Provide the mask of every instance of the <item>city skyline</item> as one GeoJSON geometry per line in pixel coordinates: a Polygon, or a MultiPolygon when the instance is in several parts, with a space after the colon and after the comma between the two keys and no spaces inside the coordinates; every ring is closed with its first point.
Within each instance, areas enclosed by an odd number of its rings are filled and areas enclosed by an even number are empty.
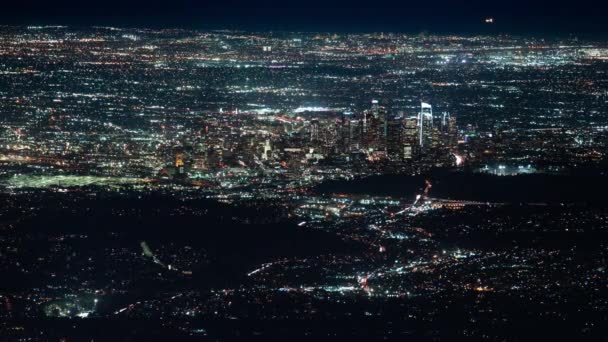
{"type": "MultiPolygon", "coordinates": [[[[458,12],[444,24],[451,30],[470,19],[484,29],[463,34],[429,32],[364,32],[372,26],[358,25],[359,30],[323,31],[322,16],[306,16],[324,5],[277,9],[279,2],[207,4],[223,30],[153,19],[165,8],[154,2],[140,12],[140,1],[117,10],[111,0],[87,16],[78,13],[93,10],[95,5],[63,0],[47,13],[18,18],[19,25],[0,25],[0,316],[0,341],[53,341],[394,340],[450,341],[603,340],[608,336],[608,269],[608,40],[597,34],[561,34],[549,25],[545,34],[508,34],[502,27],[518,30],[499,13],[482,14],[479,5],[468,16],[458,12]],[[316,30],[284,30],[289,26],[274,20],[282,29],[225,29],[250,12],[256,21],[279,16],[287,23],[292,12],[316,30]],[[134,14],[163,27],[125,20],[134,14]],[[116,26],[102,18],[106,12],[119,17],[116,26]],[[234,9],[233,19],[217,14],[234,9]],[[270,12],[258,17],[259,8],[270,12]]],[[[182,6],[193,2],[177,0],[167,15],[185,19],[182,6]]],[[[336,24],[344,29],[360,19],[353,15],[336,24]]],[[[394,2],[383,0],[375,5],[387,11],[394,2]]],[[[390,21],[389,15],[378,13],[372,22],[390,21]]],[[[419,18],[433,27],[438,16],[419,18]]],[[[351,14],[366,4],[354,3],[351,14]]],[[[533,10],[517,21],[536,16],[533,10]]]]}

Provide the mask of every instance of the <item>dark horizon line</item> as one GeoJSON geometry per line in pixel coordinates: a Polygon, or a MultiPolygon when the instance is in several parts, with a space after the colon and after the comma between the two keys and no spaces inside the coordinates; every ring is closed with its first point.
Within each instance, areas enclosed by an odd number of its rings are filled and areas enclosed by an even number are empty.
{"type": "Polygon", "coordinates": [[[183,25],[140,23],[117,23],[103,22],[87,24],[70,22],[60,22],[39,21],[30,21],[23,23],[6,23],[0,22],[0,27],[25,28],[34,26],[47,27],[57,26],[73,29],[109,28],[128,29],[171,30],[196,31],[204,32],[215,31],[253,32],[260,33],[287,33],[366,34],[398,34],[447,36],[451,35],[468,36],[504,36],[549,39],[579,38],[586,39],[608,39],[608,32],[595,32],[591,31],[585,32],[538,30],[505,30],[499,31],[496,24],[491,24],[486,27],[472,28],[456,30],[444,27],[433,29],[429,27],[407,28],[398,28],[393,26],[379,27],[344,27],[350,25],[320,25],[316,28],[306,27],[297,24],[291,27],[279,24],[271,25],[253,25],[241,24],[227,25],[213,24],[197,25],[191,24],[183,25]]]}

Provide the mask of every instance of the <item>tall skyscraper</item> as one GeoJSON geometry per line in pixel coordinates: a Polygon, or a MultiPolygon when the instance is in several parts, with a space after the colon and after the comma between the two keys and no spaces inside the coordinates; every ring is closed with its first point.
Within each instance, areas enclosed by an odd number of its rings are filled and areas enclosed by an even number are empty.
{"type": "Polygon", "coordinates": [[[263,150],[261,155],[261,159],[265,161],[270,159],[272,155],[272,149],[269,138],[267,139],[263,145],[262,148],[263,150]]]}
{"type": "Polygon", "coordinates": [[[388,112],[385,106],[379,106],[377,99],[372,102],[371,114],[367,122],[367,131],[365,134],[367,143],[366,147],[375,152],[386,152],[388,132],[388,112]]]}
{"type": "Polygon", "coordinates": [[[458,130],[456,118],[455,116],[450,116],[448,120],[448,129],[447,127],[448,133],[448,144],[450,148],[454,148],[457,146],[458,142],[458,130]]]}
{"type": "Polygon", "coordinates": [[[380,113],[379,114],[380,110],[379,101],[377,100],[372,100],[371,111],[372,115],[376,118],[378,118],[380,113]]]}
{"type": "Polygon", "coordinates": [[[403,153],[404,159],[412,159],[416,153],[417,148],[419,144],[418,137],[418,119],[415,115],[411,117],[406,117],[403,121],[403,135],[402,133],[403,141],[403,153]]]}
{"type": "Polygon", "coordinates": [[[339,135],[340,153],[346,153],[350,152],[352,143],[352,128],[353,114],[349,112],[345,113],[342,113],[341,120],[339,127],[339,135]]]}
{"type": "Polygon", "coordinates": [[[386,144],[387,152],[389,159],[395,161],[403,159],[404,155],[402,147],[403,143],[403,139],[402,135],[403,133],[402,122],[401,117],[397,118],[393,116],[389,116],[386,122],[387,131],[386,136],[386,144]]]}
{"type": "Polygon", "coordinates": [[[429,103],[421,102],[421,108],[418,116],[419,140],[419,144],[422,149],[429,143],[429,138],[432,130],[433,124],[433,114],[432,107],[429,103]]]}
{"type": "Polygon", "coordinates": [[[316,119],[312,119],[314,120],[311,120],[309,129],[310,131],[310,142],[313,143],[319,141],[319,121],[316,119]]]}
{"type": "Polygon", "coordinates": [[[442,115],[441,124],[441,128],[442,132],[446,132],[448,127],[448,123],[450,116],[451,115],[447,112],[443,112],[442,115]]]}

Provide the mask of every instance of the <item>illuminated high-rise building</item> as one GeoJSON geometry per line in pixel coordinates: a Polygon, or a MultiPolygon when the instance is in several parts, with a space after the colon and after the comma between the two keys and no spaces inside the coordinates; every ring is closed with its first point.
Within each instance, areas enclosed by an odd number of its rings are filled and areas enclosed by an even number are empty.
{"type": "Polygon", "coordinates": [[[261,156],[261,160],[265,160],[263,161],[269,160],[272,156],[272,148],[270,142],[271,141],[267,139],[263,145],[262,148],[263,150],[261,156]]]}
{"type": "Polygon", "coordinates": [[[310,124],[310,128],[309,126],[310,132],[310,142],[313,143],[318,141],[319,139],[319,122],[317,119],[313,119],[310,124]]]}
{"type": "Polygon", "coordinates": [[[417,149],[419,145],[418,136],[418,118],[415,116],[411,117],[408,117],[403,120],[403,129],[402,138],[403,144],[403,155],[404,159],[411,159],[415,156],[417,149]]]}
{"type": "Polygon", "coordinates": [[[342,113],[340,121],[337,124],[339,150],[341,153],[345,153],[350,152],[351,148],[352,132],[351,124],[352,126],[352,113],[348,112],[349,113],[342,113]]]}
{"type": "Polygon", "coordinates": [[[174,167],[175,167],[174,177],[177,178],[186,178],[187,176],[186,163],[186,154],[182,151],[180,150],[175,153],[174,167]]]}
{"type": "Polygon", "coordinates": [[[350,151],[355,151],[360,149],[361,147],[362,131],[362,120],[352,119],[349,123],[349,135],[350,151]]]}
{"type": "Polygon", "coordinates": [[[362,140],[363,147],[372,152],[386,152],[388,131],[388,112],[385,106],[381,106],[377,100],[372,100],[372,106],[369,111],[364,112],[362,140]]]}
{"type": "Polygon", "coordinates": [[[404,155],[402,150],[403,140],[402,133],[403,135],[402,122],[401,118],[389,117],[386,123],[387,130],[386,137],[386,146],[387,152],[389,159],[394,161],[403,159],[404,155]]]}
{"type": "Polygon", "coordinates": [[[432,107],[429,103],[421,102],[421,108],[418,117],[419,140],[419,144],[422,149],[430,143],[430,137],[432,132],[433,124],[433,114],[432,107]]]}
{"type": "Polygon", "coordinates": [[[379,101],[377,100],[372,100],[371,104],[371,111],[372,115],[376,118],[378,118],[380,114],[380,110],[379,101]]]}
{"type": "Polygon", "coordinates": [[[456,118],[455,116],[450,116],[448,120],[448,126],[447,130],[448,138],[448,145],[450,148],[454,148],[457,146],[458,142],[458,130],[456,118]]]}
{"type": "Polygon", "coordinates": [[[448,127],[448,123],[450,116],[451,115],[447,112],[443,112],[441,116],[441,130],[442,132],[446,132],[448,127]]]}
{"type": "Polygon", "coordinates": [[[339,149],[340,131],[341,129],[340,124],[340,120],[338,120],[332,124],[330,122],[326,122],[320,129],[319,137],[320,139],[320,151],[325,154],[329,154],[336,153],[339,149]]]}

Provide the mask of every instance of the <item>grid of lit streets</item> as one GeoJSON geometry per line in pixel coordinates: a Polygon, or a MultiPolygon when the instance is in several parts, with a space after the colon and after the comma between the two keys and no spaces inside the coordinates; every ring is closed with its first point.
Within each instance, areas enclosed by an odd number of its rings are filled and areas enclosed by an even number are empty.
{"type": "Polygon", "coordinates": [[[62,27],[0,27],[0,339],[9,341],[86,340],[141,340],[154,337],[263,339],[273,337],[313,338],[372,337],[424,340],[467,338],[479,340],[522,340],[533,336],[601,340],[607,337],[608,318],[606,160],[608,141],[608,41],[501,36],[449,36],[390,34],[277,33],[62,27]]]}

